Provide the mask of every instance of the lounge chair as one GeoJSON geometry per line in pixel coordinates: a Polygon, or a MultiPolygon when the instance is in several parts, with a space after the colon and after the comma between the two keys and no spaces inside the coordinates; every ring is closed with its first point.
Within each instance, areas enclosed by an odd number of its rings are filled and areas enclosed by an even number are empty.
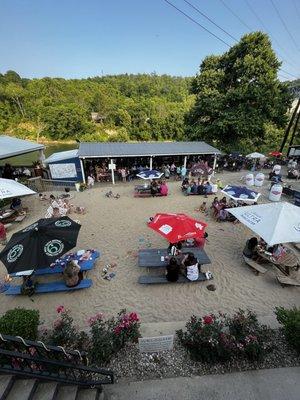
{"type": "Polygon", "coordinates": [[[185,276],[180,275],[178,281],[175,282],[171,282],[166,279],[166,275],[150,276],[148,275],[139,277],[138,282],[138,283],[143,284],[161,284],[182,283],[192,283],[209,280],[208,279],[205,273],[201,273],[200,272],[199,277],[196,281],[192,281],[188,280],[185,276]]]}
{"type": "MultiPolygon", "coordinates": [[[[168,250],[166,249],[142,249],[144,250],[139,250],[138,255],[138,263],[139,267],[144,268],[165,268],[168,264],[168,260],[162,259],[169,255],[168,250]]],[[[211,262],[205,251],[198,248],[182,248],[182,252],[186,253],[187,252],[192,252],[198,260],[200,265],[206,264],[210,264],[211,262]]]]}
{"type": "MultiPolygon", "coordinates": [[[[36,286],[34,295],[35,294],[42,293],[50,293],[66,291],[70,291],[82,289],[91,287],[92,285],[92,280],[90,279],[83,279],[77,286],[73,287],[67,287],[63,281],[52,282],[48,283],[41,283],[36,286]]],[[[10,285],[8,289],[4,292],[7,295],[21,295],[21,285],[10,285]]]]}
{"type": "MultiPolygon", "coordinates": [[[[96,251],[91,255],[92,259],[93,260],[85,260],[80,262],[79,264],[82,272],[85,272],[90,270],[93,269],[95,263],[97,258],[100,257],[100,252],[96,251]]],[[[58,274],[63,273],[63,269],[65,269],[61,266],[57,266],[53,268],[50,267],[36,270],[34,273],[34,276],[38,276],[52,274],[58,274]]],[[[17,275],[17,273],[10,274],[11,277],[20,277],[23,275],[17,275]]]]}
{"type": "Polygon", "coordinates": [[[300,286],[300,282],[286,276],[279,276],[279,275],[276,277],[278,282],[280,283],[282,287],[289,286],[300,286]]]}

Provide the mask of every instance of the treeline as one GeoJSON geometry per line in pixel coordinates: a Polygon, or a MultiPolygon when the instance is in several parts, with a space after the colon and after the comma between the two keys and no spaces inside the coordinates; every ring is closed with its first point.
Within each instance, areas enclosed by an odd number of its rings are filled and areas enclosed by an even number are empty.
{"type": "Polygon", "coordinates": [[[125,75],[98,77],[83,79],[68,79],[55,78],[27,79],[21,78],[15,71],[10,71],[0,76],[0,131],[11,133],[18,136],[30,138],[41,136],[54,140],[66,140],[70,139],[87,140],[184,140],[184,116],[194,102],[194,96],[189,92],[191,78],[172,77],[167,75],[159,76],[153,74],[125,75]],[[92,122],[90,113],[96,113],[100,122],[92,122]]]}
{"type": "Polygon", "coordinates": [[[245,35],[239,42],[222,55],[210,55],[202,61],[197,75],[192,78],[174,77],[166,75],[146,74],[109,76],[80,79],[45,78],[39,79],[23,79],[13,70],[0,75],[0,131],[20,137],[36,139],[42,136],[50,140],[113,141],[146,140],[205,140],[219,148],[230,151],[235,150],[244,151],[276,149],[279,145],[289,117],[288,112],[293,96],[299,89],[299,81],[281,83],[278,79],[278,72],[281,65],[273,50],[268,36],[260,31],[245,35]],[[92,121],[92,113],[99,120],[92,121]]]}

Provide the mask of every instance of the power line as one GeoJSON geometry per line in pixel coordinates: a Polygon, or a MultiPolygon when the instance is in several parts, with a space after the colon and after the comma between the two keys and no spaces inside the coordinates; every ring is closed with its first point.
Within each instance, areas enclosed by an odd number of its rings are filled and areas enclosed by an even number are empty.
{"type": "Polygon", "coordinates": [[[294,0],[293,1],[293,3],[297,14],[300,20],[300,12],[298,8],[297,2],[294,0]]]}
{"type": "Polygon", "coordinates": [[[298,77],[288,72],[281,68],[279,69],[286,74],[291,76],[297,79],[299,79],[299,75],[298,77]]]}
{"type": "Polygon", "coordinates": [[[216,23],[209,17],[204,13],[201,11],[195,6],[188,1],[186,0],[182,0],[195,10],[201,15],[204,17],[214,25],[224,32],[224,33],[237,42],[238,42],[238,39],[233,36],[224,29],[219,25],[216,23]]]}
{"type": "Polygon", "coordinates": [[[248,30],[253,31],[253,29],[247,24],[232,10],[224,1],[225,0],[220,0],[220,1],[223,5],[223,6],[229,10],[231,14],[235,16],[248,30]]]}
{"type": "Polygon", "coordinates": [[[284,27],[286,31],[290,37],[298,51],[300,51],[298,45],[290,31],[287,26],[285,22],[281,16],[280,13],[273,0],[270,0],[271,3],[276,12],[284,27]]]}
{"type": "Polygon", "coordinates": [[[174,5],[174,4],[167,0],[162,0],[164,1],[179,12],[194,23],[213,36],[224,44],[230,48],[231,46],[226,42],[218,36],[206,28],[191,17],[183,11],[174,5]]]}
{"type": "MultiPolygon", "coordinates": [[[[270,37],[284,53],[288,56],[289,56],[285,49],[281,46],[277,39],[272,35],[260,17],[252,6],[248,0],[244,0],[250,10],[260,23],[261,25],[269,35],[270,37]]],[[[291,66],[295,69],[295,64],[293,67],[293,63],[290,62],[286,60],[285,59],[279,52],[277,49],[277,52],[280,57],[281,57],[282,61],[283,61],[291,66]]]]}

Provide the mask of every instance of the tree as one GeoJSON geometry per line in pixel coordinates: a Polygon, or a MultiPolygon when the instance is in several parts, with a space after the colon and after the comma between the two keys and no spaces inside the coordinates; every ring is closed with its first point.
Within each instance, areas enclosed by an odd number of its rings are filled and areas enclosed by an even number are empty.
{"type": "Polygon", "coordinates": [[[238,148],[239,144],[249,140],[257,147],[264,143],[266,128],[270,122],[276,128],[280,129],[286,124],[287,118],[286,113],[291,100],[291,96],[286,85],[277,80],[277,74],[280,64],[271,46],[270,40],[266,34],[259,32],[244,35],[239,43],[221,56],[209,56],[201,63],[200,72],[195,78],[192,84],[192,89],[196,96],[196,101],[186,119],[188,126],[187,133],[194,139],[207,139],[225,149],[234,146],[238,148]]]}

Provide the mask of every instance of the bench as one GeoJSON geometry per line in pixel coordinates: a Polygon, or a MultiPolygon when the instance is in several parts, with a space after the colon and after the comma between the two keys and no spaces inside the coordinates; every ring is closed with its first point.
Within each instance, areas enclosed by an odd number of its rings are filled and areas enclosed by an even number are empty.
{"type": "MultiPolygon", "coordinates": [[[[165,257],[169,255],[168,249],[142,249],[144,250],[139,250],[138,255],[138,263],[139,267],[144,268],[166,268],[168,264],[169,260],[166,260],[165,257]],[[162,257],[164,258],[163,261],[162,257]]],[[[200,265],[206,264],[210,264],[211,262],[205,251],[198,248],[182,248],[181,250],[183,253],[192,252],[197,259],[200,265]]]]}
{"type": "MultiPolygon", "coordinates": [[[[66,291],[70,291],[88,288],[92,286],[92,280],[90,279],[83,279],[77,286],[73,287],[67,287],[63,281],[52,282],[48,283],[38,283],[35,289],[35,293],[33,294],[42,293],[50,293],[66,291]]],[[[8,289],[4,292],[7,295],[20,295],[21,293],[21,285],[13,286],[15,285],[10,285],[8,289]]]]}
{"type": "MultiPolygon", "coordinates": [[[[160,193],[157,193],[153,196],[152,195],[150,191],[149,192],[143,191],[144,192],[139,191],[138,192],[134,192],[134,197],[141,197],[141,198],[146,197],[161,197],[164,196],[160,193]]],[[[167,197],[166,195],[165,197],[167,197]]]]}
{"type": "Polygon", "coordinates": [[[299,252],[300,250],[300,243],[293,243],[293,245],[299,252]]]}
{"type": "Polygon", "coordinates": [[[266,269],[259,264],[249,258],[248,258],[243,255],[243,258],[246,264],[252,268],[255,274],[255,275],[259,275],[259,273],[264,274],[267,272],[267,269],[266,269]]]}
{"type": "Polygon", "coordinates": [[[205,273],[201,273],[200,272],[199,277],[196,281],[192,281],[188,280],[185,276],[180,275],[178,281],[174,282],[171,282],[167,280],[165,275],[151,276],[140,276],[138,280],[138,283],[143,284],[162,284],[181,283],[192,283],[197,282],[204,281],[208,280],[205,273]]]}
{"type": "Polygon", "coordinates": [[[279,276],[279,275],[276,277],[278,282],[280,283],[282,287],[289,286],[300,286],[300,282],[297,281],[293,279],[286,276],[279,276]]]}
{"type": "MultiPolygon", "coordinates": [[[[86,260],[79,262],[79,266],[80,266],[82,272],[88,271],[92,269],[93,268],[97,258],[100,257],[100,253],[96,250],[91,256],[92,260],[86,260]]],[[[39,269],[34,271],[34,276],[38,276],[52,274],[58,274],[63,273],[64,267],[62,266],[56,266],[53,268],[49,267],[47,268],[39,269]]],[[[13,273],[9,275],[11,276],[9,277],[20,277],[23,275],[18,275],[18,273],[13,273]]]]}

